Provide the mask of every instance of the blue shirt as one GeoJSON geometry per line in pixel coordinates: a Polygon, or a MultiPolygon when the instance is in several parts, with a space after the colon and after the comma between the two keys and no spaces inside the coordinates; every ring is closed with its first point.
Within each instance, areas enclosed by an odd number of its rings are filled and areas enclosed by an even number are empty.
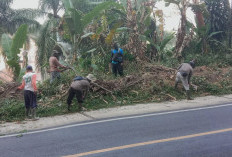
{"type": "MultiPolygon", "coordinates": [[[[118,51],[114,49],[115,50],[111,50],[111,54],[112,56],[116,53],[118,53],[118,51]]],[[[119,51],[122,55],[123,54],[123,50],[120,48],[119,47],[119,51]]],[[[112,61],[113,64],[118,64],[118,62],[112,61]]]]}

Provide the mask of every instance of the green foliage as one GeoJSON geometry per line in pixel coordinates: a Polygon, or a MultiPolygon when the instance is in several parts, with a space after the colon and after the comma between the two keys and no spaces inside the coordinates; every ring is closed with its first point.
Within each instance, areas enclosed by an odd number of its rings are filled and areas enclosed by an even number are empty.
{"type": "Polygon", "coordinates": [[[180,64],[177,58],[174,58],[173,55],[172,51],[164,51],[164,53],[162,53],[161,58],[160,64],[161,62],[161,64],[166,66],[172,68],[176,69],[179,65],[180,64]]]}
{"type": "MultiPolygon", "coordinates": [[[[75,30],[74,34],[82,34],[84,26],[83,28],[83,26],[81,21],[82,15],[78,11],[74,9],[70,9],[71,11],[71,16],[73,24],[73,29],[75,30]]],[[[70,27],[70,23],[68,23],[69,25],[70,27]]]]}
{"type": "MultiPolygon", "coordinates": [[[[161,58],[163,58],[165,51],[165,49],[170,41],[174,38],[174,33],[173,33],[171,34],[170,34],[164,37],[164,39],[159,41],[154,42],[152,38],[142,35],[141,34],[140,39],[142,39],[144,41],[149,41],[149,45],[155,47],[157,52],[157,56],[156,56],[158,61],[161,61],[161,58]]],[[[149,46],[148,48],[150,48],[149,46]]],[[[152,51],[151,49],[150,51],[152,51]]]]}
{"type": "Polygon", "coordinates": [[[50,30],[57,24],[57,20],[55,19],[49,19],[44,25],[42,29],[36,42],[38,46],[38,57],[36,58],[40,68],[42,75],[45,73],[45,68],[43,68],[47,65],[49,57],[51,56],[53,48],[54,48],[56,39],[56,35],[55,32],[52,32],[51,34],[50,30]]]}
{"type": "Polygon", "coordinates": [[[214,39],[214,37],[223,33],[222,31],[215,32],[211,32],[210,34],[210,29],[209,25],[205,25],[207,26],[204,26],[200,28],[197,28],[193,31],[195,31],[197,35],[195,40],[199,41],[195,44],[196,48],[198,48],[198,51],[202,51],[202,53],[207,53],[212,51],[216,48],[218,48],[218,44],[221,44],[219,45],[224,46],[222,42],[219,41],[214,39]]]}
{"type": "Polygon", "coordinates": [[[84,27],[92,21],[94,17],[99,16],[103,11],[108,9],[112,7],[112,6],[118,9],[123,9],[123,7],[119,4],[112,1],[108,1],[110,2],[105,2],[98,5],[90,12],[84,16],[82,20],[83,20],[83,25],[84,27]]]}
{"type": "Polygon", "coordinates": [[[2,36],[2,42],[3,52],[2,52],[4,57],[5,57],[8,65],[13,71],[14,75],[14,79],[15,81],[18,77],[20,73],[20,69],[18,53],[19,55],[20,51],[19,49],[22,48],[24,43],[25,43],[27,36],[27,25],[25,24],[19,27],[13,38],[13,41],[8,35],[4,34],[2,36]]]}
{"type": "Polygon", "coordinates": [[[43,12],[47,12],[47,14],[49,10],[52,10],[53,11],[53,15],[56,19],[58,17],[58,13],[63,7],[61,0],[40,0],[39,3],[39,7],[43,12]]]}
{"type": "MultiPolygon", "coordinates": [[[[93,3],[95,4],[91,3],[91,0],[72,0],[73,6],[74,8],[84,13],[87,13],[93,9],[97,4],[96,3],[98,2],[93,3]]],[[[100,3],[102,2],[99,0],[99,4],[100,3]]],[[[102,1],[103,3],[103,0],[102,1]]]]}
{"type": "Polygon", "coordinates": [[[205,0],[205,1],[207,8],[208,12],[209,10],[210,15],[207,19],[206,17],[206,23],[210,25],[209,34],[213,32],[217,32],[222,31],[223,33],[218,34],[213,37],[221,42],[224,37],[225,37],[227,29],[228,29],[228,24],[230,13],[230,5],[228,0],[205,0]]]}
{"type": "Polygon", "coordinates": [[[195,76],[192,78],[192,82],[200,87],[200,89],[198,89],[202,92],[206,92],[209,93],[213,95],[226,94],[232,91],[230,90],[232,89],[226,88],[228,89],[223,88],[217,84],[209,83],[205,77],[199,76],[195,76]]]}
{"type": "Polygon", "coordinates": [[[12,40],[8,34],[3,34],[1,40],[1,44],[3,51],[0,52],[3,54],[4,58],[12,59],[11,58],[11,52],[12,40]]]}
{"type": "Polygon", "coordinates": [[[64,21],[63,26],[63,33],[62,31],[63,35],[62,36],[64,41],[70,43],[71,43],[72,39],[72,36],[69,28],[68,27],[67,23],[64,21]]]}
{"type": "Polygon", "coordinates": [[[17,80],[18,76],[19,76],[21,68],[20,70],[20,66],[18,62],[18,59],[14,60],[16,59],[11,59],[13,60],[9,60],[6,62],[8,65],[13,71],[14,76],[14,80],[17,80]]]}
{"type": "Polygon", "coordinates": [[[82,15],[82,13],[74,8],[73,9],[73,5],[71,1],[67,1],[63,0],[63,2],[65,5],[66,12],[64,17],[69,27],[70,31],[71,32],[75,34],[83,34],[84,28],[95,18],[99,16],[100,16],[103,11],[108,9],[112,7],[113,6],[118,8],[122,8],[122,6],[116,3],[111,1],[102,3],[98,5],[91,11],[85,15],[82,15]]]}
{"type": "Polygon", "coordinates": [[[0,3],[0,29],[2,32],[0,35],[3,33],[8,33],[12,34],[15,33],[19,26],[23,24],[27,24],[31,30],[36,27],[37,28],[41,25],[34,19],[37,17],[39,17],[44,14],[43,13],[35,9],[12,9],[11,7],[11,3],[14,1],[12,0],[1,0],[0,3]]]}
{"type": "Polygon", "coordinates": [[[62,0],[63,5],[65,9],[66,10],[65,15],[70,15],[69,12],[70,14],[69,9],[73,8],[72,9],[74,8],[73,4],[71,0],[62,0]]]}
{"type": "MultiPolygon", "coordinates": [[[[180,89],[176,90],[171,83],[163,82],[162,80],[159,82],[155,81],[151,82],[150,87],[146,88],[143,88],[143,84],[139,84],[135,86],[132,86],[124,90],[115,92],[112,94],[115,96],[109,95],[99,95],[99,93],[90,91],[87,96],[85,100],[83,106],[89,110],[95,110],[105,108],[128,105],[140,103],[157,102],[174,100],[173,99],[174,96],[177,100],[186,98],[185,91],[180,89]]],[[[41,117],[52,116],[57,115],[68,114],[66,101],[67,97],[64,93],[69,89],[70,83],[76,74],[72,70],[63,72],[59,81],[52,84],[47,80],[41,84],[38,85],[40,91],[41,91],[38,95],[38,116],[41,117]]],[[[232,69],[224,76],[226,78],[216,84],[211,84],[208,82],[206,77],[194,76],[191,81],[199,87],[197,92],[192,91],[193,96],[198,96],[206,93],[210,94],[217,95],[232,93],[232,86],[230,86],[232,82],[226,79],[228,77],[232,77],[232,69]]],[[[18,100],[10,99],[0,100],[0,121],[13,121],[24,120],[25,116],[25,108],[23,102],[18,100]]],[[[134,60],[130,61],[126,60],[125,63],[125,75],[137,74],[141,70],[141,66],[134,60]]],[[[114,78],[110,76],[99,70],[97,75],[99,80],[103,79],[105,80],[112,79],[114,78]]],[[[78,112],[78,105],[75,97],[71,109],[71,113],[78,112]]],[[[89,71],[80,68],[81,71],[77,70],[78,75],[86,76],[89,71]]],[[[130,55],[125,52],[126,59],[130,59],[130,55]]],[[[74,66],[75,69],[77,69],[81,66],[79,64],[74,66]]]]}
{"type": "Polygon", "coordinates": [[[25,110],[24,103],[21,101],[16,100],[12,99],[6,99],[1,101],[0,102],[0,121],[14,121],[23,120],[25,115],[25,110]]]}
{"type": "MultiPolygon", "coordinates": [[[[197,66],[204,66],[204,65],[208,66],[215,65],[215,64],[221,67],[229,66],[232,65],[231,59],[232,61],[232,55],[228,52],[230,52],[226,47],[220,44],[212,46],[211,49],[212,49],[210,52],[206,53],[202,53],[201,48],[202,47],[197,47],[198,45],[198,41],[193,40],[190,44],[183,52],[184,61],[189,61],[196,58],[197,66]]],[[[214,43],[215,45],[215,42],[214,43]]]]}
{"type": "Polygon", "coordinates": [[[20,52],[20,50],[18,49],[22,48],[24,43],[25,43],[27,36],[27,28],[28,28],[26,24],[24,24],[20,26],[14,36],[12,45],[11,50],[12,54],[11,52],[12,58],[17,59],[18,56],[17,56],[20,52]]]}
{"type": "Polygon", "coordinates": [[[14,75],[14,79],[15,81],[18,77],[20,73],[20,66],[18,61],[19,59],[19,57],[17,56],[20,52],[20,48],[22,48],[24,43],[25,43],[27,36],[27,25],[25,24],[23,25],[21,25],[15,34],[15,36],[14,36],[11,48],[11,59],[7,61],[7,64],[13,69],[14,75]]]}

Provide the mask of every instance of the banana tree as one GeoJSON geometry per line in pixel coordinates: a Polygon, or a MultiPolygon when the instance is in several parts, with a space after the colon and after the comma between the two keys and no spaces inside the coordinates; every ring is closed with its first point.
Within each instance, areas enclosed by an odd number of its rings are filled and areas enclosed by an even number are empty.
{"type": "Polygon", "coordinates": [[[202,54],[205,53],[207,53],[213,49],[210,47],[210,43],[215,43],[215,42],[223,45],[224,46],[222,43],[214,39],[214,35],[215,36],[222,33],[222,31],[215,32],[211,32],[210,34],[210,26],[206,25],[206,26],[200,28],[196,28],[195,31],[197,35],[197,39],[198,41],[196,47],[202,48],[201,49],[202,54]]]}
{"type": "Polygon", "coordinates": [[[21,49],[26,41],[27,37],[27,30],[28,28],[26,24],[24,24],[20,26],[14,36],[13,39],[7,34],[3,34],[1,39],[2,47],[2,54],[4,57],[8,66],[9,66],[13,73],[14,77],[13,80],[16,81],[20,73],[21,67],[20,69],[19,60],[18,54],[20,53],[20,47],[21,49]]]}
{"type": "Polygon", "coordinates": [[[79,48],[78,48],[83,38],[84,38],[93,34],[90,32],[86,32],[86,29],[91,22],[92,22],[94,18],[101,16],[101,13],[110,8],[113,6],[120,6],[119,4],[111,1],[102,3],[97,5],[94,9],[86,14],[84,14],[78,10],[75,9],[73,5],[71,0],[67,1],[68,0],[63,0],[63,2],[65,9],[65,13],[64,18],[68,26],[69,30],[73,37],[72,38],[72,42],[74,46],[73,49],[73,54],[74,62],[77,58],[77,54],[79,54],[79,48]]]}
{"type": "Polygon", "coordinates": [[[182,51],[185,46],[184,43],[185,43],[184,41],[186,38],[187,19],[186,13],[187,9],[188,8],[190,4],[190,0],[165,0],[166,4],[166,6],[169,6],[171,3],[176,5],[180,11],[181,18],[180,22],[180,26],[177,33],[177,39],[175,48],[175,52],[174,56],[180,59],[182,58],[182,51]]]}
{"type": "Polygon", "coordinates": [[[140,39],[146,42],[148,42],[148,45],[152,46],[150,47],[155,47],[156,54],[155,54],[158,62],[162,61],[161,60],[162,55],[165,50],[165,49],[168,44],[174,37],[174,33],[173,33],[169,35],[168,35],[163,38],[164,37],[160,38],[158,37],[157,36],[156,41],[152,40],[154,39],[144,35],[140,35],[140,39]]]}
{"type": "Polygon", "coordinates": [[[128,43],[125,47],[131,53],[142,60],[147,60],[147,58],[145,54],[147,49],[147,47],[146,42],[141,40],[140,37],[140,35],[142,35],[149,31],[149,27],[152,20],[151,19],[151,15],[153,11],[155,5],[155,1],[149,0],[150,1],[144,0],[134,1],[134,4],[131,0],[127,0],[126,6],[127,8],[127,27],[131,30],[128,43]]]}

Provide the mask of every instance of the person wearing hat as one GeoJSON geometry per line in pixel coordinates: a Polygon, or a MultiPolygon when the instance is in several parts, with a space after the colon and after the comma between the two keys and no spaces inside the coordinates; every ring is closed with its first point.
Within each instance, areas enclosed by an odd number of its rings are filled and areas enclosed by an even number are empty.
{"type": "Polygon", "coordinates": [[[21,86],[18,87],[17,90],[21,90],[24,89],[24,97],[26,112],[26,117],[29,118],[30,110],[34,119],[39,119],[36,116],[37,101],[36,98],[37,89],[36,82],[36,75],[37,74],[33,73],[33,69],[32,66],[28,65],[26,68],[26,73],[23,77],[23,78],[21,86]]]}
{"type": "Polygon", "coordinates": [[[82,104],[84,99],[85,99],[88,92],[90,85],[91,80],[92,82],[96,80],[96,78],[91,74],[90,74],[85,78],[80,76],[76,76],[71,84],[68,94],[67,102],[68,106],[68,110],[70,111],[71,104],[74,97],[75,95],[77,100],[79,107],[78,105],[79,110],[82,110],[83,106],[82,104]]]}
{"type": "Polygon", "coordinates": [[[52,55],[49,59],[49,64],[50,68],[49,71],[51,75],[51,78],[50,83],[51,83],[57,78],[59,79],[60,78],[60,74],[61,70],[60,71],[59,67],[63,68],[67,68],[61,64],[60,65],[58,58],[59,60],[59,52],[55,50],[53,50],[53,54],[52,55]]]}
{"type": "Polygon", "coordinates": [[[175,86],[175,90],[177,87],[179,82],[183,82],[182,83],[186,91],[187,99],[188,100],[193,100],[190,95],[190,89],[189,91],[190,84],[190,80],[193,74],[193,70],[195,67],[195,62],[194,60],[187,63],[183,63],[179,66],[178,71],[176,75],[175,86]]]}

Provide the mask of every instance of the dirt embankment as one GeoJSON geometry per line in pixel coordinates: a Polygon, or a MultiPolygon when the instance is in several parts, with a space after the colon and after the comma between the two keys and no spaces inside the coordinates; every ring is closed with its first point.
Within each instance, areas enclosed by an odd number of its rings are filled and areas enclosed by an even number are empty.
{"type": "MultiPolygon", "coordinates": [[[[146,64],[140,72],[135,75],[129,75],[119,79],[111,80],[104,80],[98,79],[95,83],[91,85],[90,91],[96,93],[100,96],[102,95],[111,94],[116,91],[123,91],[128,89],[129,87],[136,86],[144,91],[149,88],[155,83],[157,87],[162,87],[165,85],[175,86],[174,85],[176,70],[174,69],[158,65],[146,64]]],[[[206,78],[208,82],[214,84],[221,81],[226,79],[231,81],[232,77],[230,77],[231,69],[230,67],[224,68],[220,68],[212,69],[204,66],[194,68],[194,76],[197,76],[206,78]]],[[[1,85],[0,86],[0,99],[5,98],[18,98],[22,99],[22,92],[15,92],[16,88],[21,84],[15,83],[6,83],[1,85]]],[[[69,87],[65,85],[61,85],[59,90],[63,92],[55,96],[51,99],[59,99],[65,96],[69,87]]]]}

